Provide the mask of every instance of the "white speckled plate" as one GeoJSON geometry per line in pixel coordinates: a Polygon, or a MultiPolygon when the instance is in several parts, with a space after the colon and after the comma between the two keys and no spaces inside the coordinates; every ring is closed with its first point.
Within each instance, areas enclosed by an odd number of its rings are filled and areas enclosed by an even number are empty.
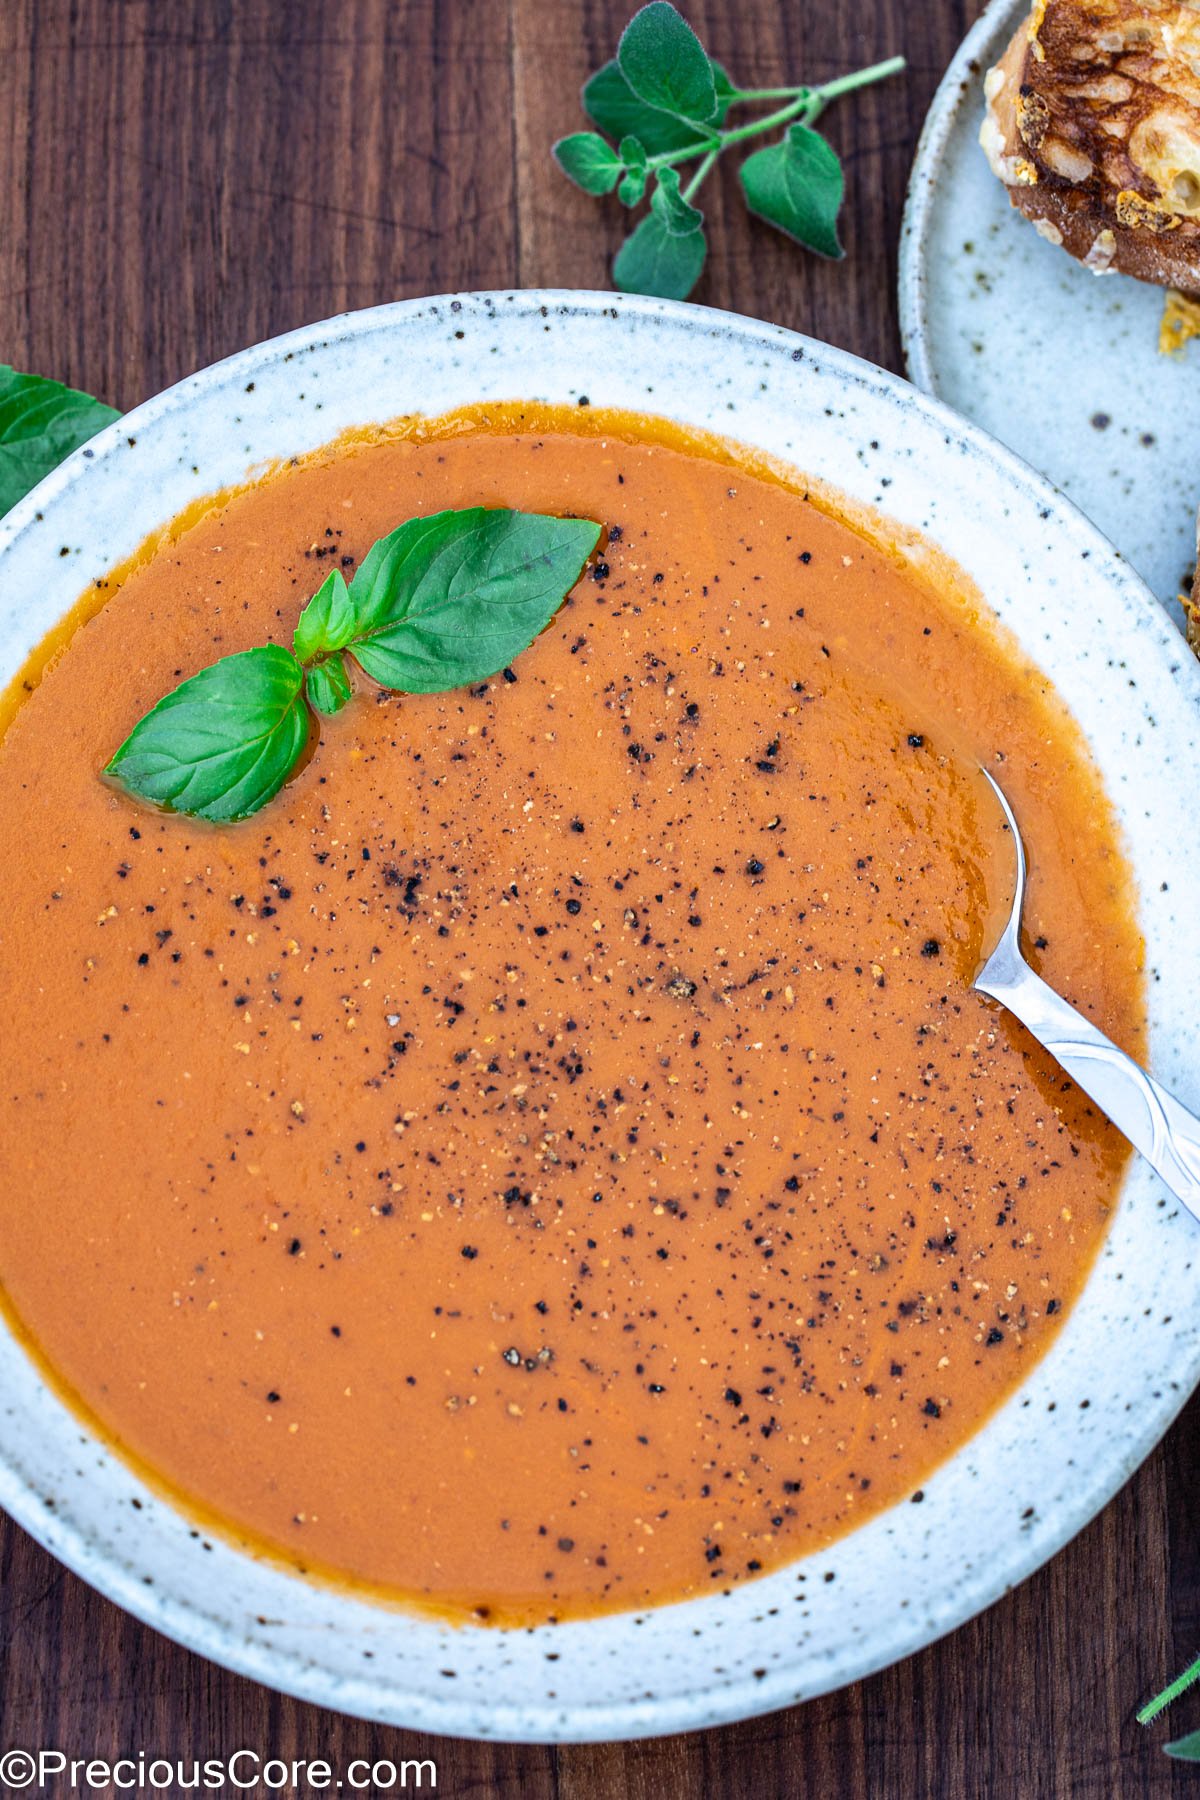
{"type": "MultiPolygon", "coordinates": [[[[903,382],[842,353],[765,324],[699,308],[600,294],[513,293],[407,303],[336,319],[242,353],[148,402],[61,466],[0,525],[0,680],[85,588],[191,500],[242,477],[250,464],[315,447],[348,425],[503,396],[622,406],[723,432],[785,458],[931,536],[964,567],[1063,695],[1089,736],[1121,817],[1139,880],[1149,968],[1153,1066],[1185,1098],[1200,1101],[1193,1018],[1200,968],[1194,904],[1200,889],[1200,842],[1190,827],[1200,733],[1200,672],[1145,589],[1086,521],[1016,457],[903,382]],[[1068,604],[1086,581],[1087,607],[1068,604]]],[[[56,1555],[131,1612],[206,1655],[276,1687],[357,1714],[453,1734],[541,1740],[609,1739],[701,1727],[786,1705],[849,1681],[923,1646],[982,1608],[1046,1559],[1110,1498],[1166,1428],[1200,1374],[1200,1230],[1137,1164],[1094,1272],[1052,1350],[980,1434],[927,1483],[922,1504],[902,1503],[831,1547],[722,1597],[527,1632],[447,1627],[321,1587],[206,1538],[79,1426],[9,1334],[0,1329],[0,1502],[56,1555]]]]}
{"type": "Polygon", "coordinates": [[[1011,206],[976,140],[984,111],[983,78],[1029,10],[1029,0],[993,0],[960,47],[930,107],[911,176],[901,243],[899,291],[902,333],[910,379],[992,433],[1055,482],[1099,526],[1171,609],[1194,559],[1196,510],[1200,499],[1200,341],[1166,357],[1156,350],[1163,291],[1117,274],[1098,277],[1042,238],[1011,206]]]}

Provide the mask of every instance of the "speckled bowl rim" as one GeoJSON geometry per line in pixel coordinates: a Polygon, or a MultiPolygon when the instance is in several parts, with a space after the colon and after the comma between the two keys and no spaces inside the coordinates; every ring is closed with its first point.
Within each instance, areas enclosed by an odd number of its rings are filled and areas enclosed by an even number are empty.
{"type": "Polygon", "coordinates": [[[964,99],[1017,26],[1021,15],[1029,10],[1029,0],[991,0],[959,46],[935,92],[921,132],[907,186],[899,244],[897,285],[901,342],[910,381],[929,395],[936,394],[926,304],[926,267],[934,206],[947,146],[964,99]]]}
{"type": "MultiPolygon", "coordinates": [[[[119,1605],[189,1648],[277,1689],[360,1716],[448,1735],[539,1742],[599,1741],[694,1729],[757,1715],[842,1686],[919,1649],[966,1620],[1041,1565],[1095,1515],[1164,1433],[1200,1376],[1197,1232],[1141,1164],[1133,1166],[1102,1259],[1055,1345],[987,1426],[925,1484],[920,1557],[912,1508],[893,1507],[829,1548],[730,1595],[525,1633],[446,1628],[314,1586],[204,1536],[78,1425],[7,1332],[0,1332],[0,1503],[46,1548],[119,1605]],[[1130,1308],[1129,1336],[1086,1420],[1065,1408],[1082,1389],[1056,1388],[1084,1354],[1112,1344],[1100,1292],[1130,1308]],[[1061,1390],[1065,1409],[1053,1425],[1022,1423],[1061,1390]],[[1027,1468],[1019,1453],[1029,1431],[1039,1433],[1040,1464],[1027,1468]],[[990,1458],[1012,1484],[998,1495],[983,1477],[990,1458]],[[52,1474],[35,1469],[42,1433],[57,1458],[52,1474]],[[1063,1487],[1047,1504],[1041,1482],[1063,1487]]],[[[24,596],[35,573],[75,594],[116,559],[104,546],[112,491],[167,520],[179,507],[144,495],[187,479],[186,422],[223,398],[259,391],[217,429],[197,494],[223,485],[254,408],[292,363],[312,386],[345,356],[397,353],[414,383],[424,378],[415,347],[466,335],[468,361],[480,332],[493,338],[475,397],[580,398],[578,370],[592,401],[653,411],[777,450],[794,417],[813,432],[787,458],[909,522],[917,492],[935,541],[960,530],[963,545],[1043,532],[1026,586],[1052,593],[1085,568],[1091,589],[1083,630],[1120,629],[1122,654],[1070,678],[1083,705],[1092,682],[1118,700],[1107,720],[1136,770],[1147,763],[1146,720],[1168,745],[1161,786],[1131,790],[1096,731],[1091,735],[1132,838],[1150,846],[1149,867],[1138,861],[1150,954],[1168,949],[1182,988],[1200,992],[1200,944],[1168,942],[1157,874],[1182,872],[1185,891],[1200,893],[1200,852],[1178,830],[1200,743],[1200,678],[1149,593],[1097,531],[1037,474],[974,427],[888,373],[790,331],[715,310],[607,294],[527,290],[402,302],[306,327],[221,362],[146,402],[57,469],[0,524],[0,655],[10,670],[46,628],[14,605],[5,621],[6,580],[24,596]],[[961,481],[977,483],[978,515],[946,511],[961,481]],[[506,354],[522,378],[495,386],[506,354]],[[1154,689],[1153,714],[1137,714],[1145,687],[1154,689]],[[79,541],[90,507],[96,536],[79,541]]],[[[1152,990],[1152,1042],[1156,1069],[1188,1097],[1190,1036],[1176,985],[1152,990]]],[[[306,413],[293,449],[326,440],[350,417],[366,423],[381,409],[330,388],[319,428],[306,413]]],[[[1046,642],[1064,628],[1046,612],[1046,642]]]]}

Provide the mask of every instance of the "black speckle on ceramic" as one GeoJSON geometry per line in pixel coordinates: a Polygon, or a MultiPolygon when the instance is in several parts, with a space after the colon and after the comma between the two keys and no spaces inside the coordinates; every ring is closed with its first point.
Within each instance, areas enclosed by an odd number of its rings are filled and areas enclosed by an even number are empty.
{"type": "MultiPolygon", "coordinates": [[[[442,298],[349,315],[250,350],[153,399],[66,462],[0,524],[0,677],[7,677],[82,590],[192,500],[245,476],[247,467],[311,449],[350,425],[488,400],[528,398],[652,411],[756,445],[927,534],[962,566],[1057,687],[1089,736],[1120,815],[1140,886],[1155,1069],[1187,1099],[1200,1100],[1194,1049],[1194,997],[1200,990],[1200,939],[1194,930],[1200,843],[1191,827],[1200,717],[1200,672],[1137,577],[1066,501],[1009,452],[904,383],[842,353],[767,325],[703,309],[611,295],[527,292],[442,298]]],[[[447,1627],[317,1586],[209,1538],[85,1434],[8,1334],[0,1331],[0,1502],[55,1554],[121,1605],[192,1648],[265,1683],[347,1712],[445,1733],[503,1739],[600,1740],[690,1729],[773,1709],[843,1684],[920,1647],[988,1604],[1048,1557],[1099,1509],[1163,1433],[1200,1374],[1200,1228],[1136,1165],[1095,1271],[1055,1346],[986,1427],[915,1494],[828,1549],[720,1598],[525,1632],[447,1627]]]]}

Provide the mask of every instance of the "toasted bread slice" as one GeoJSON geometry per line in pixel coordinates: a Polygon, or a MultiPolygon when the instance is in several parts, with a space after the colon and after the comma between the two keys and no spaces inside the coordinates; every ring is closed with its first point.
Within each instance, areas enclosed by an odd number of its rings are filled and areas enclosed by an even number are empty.
{"type": "Polygon", "coordinates": [[[1200,0],[1037,0],[1000,62],[986,76],[987,111],[980,138],[993,169],[1009,189],[1010,198],[1042,234],[1098,273],[1118,271],[1200,298],[1200,0]]]}

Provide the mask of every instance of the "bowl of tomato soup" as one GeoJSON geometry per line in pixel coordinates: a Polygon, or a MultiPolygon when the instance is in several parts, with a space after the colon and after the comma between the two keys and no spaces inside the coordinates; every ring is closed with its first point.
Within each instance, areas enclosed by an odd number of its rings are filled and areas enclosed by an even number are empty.
{"type": "Polygon", "coordinates": [[[424,300],[347,316],[246,351],[148,402],[62,466],[0,525],[0,828],[11,851],[0,879],[0,1106],[0,1502],[53,1552],[126,1608],[206,1655],[287,1691],[366,1716],[457,1734],[570,1741],[687,1729],[802,1700],[912,1651],[983,1607],[1083,1526],[1159,1437],[1197,1379],[1195,1227],[1058,1067],[971,983],[1011,893],[1012,851],[981,769],[1003,780],[1030,853],[1029,952],[1048,979],[1184,1094],[1199,852],[1182,829],[1196,747],[1198,671],[1139,581],[1080,515],[1007,451],[892,376],[790,332],[704,309],[603,295],[516,293],[424,300]],[[305,600],[403,519],[471,505],[583,516],[601,523],[599,546],[545,632],[494,678],[440,694],[395,694],[364,678],[297,775],[254,817],[222,826],[145,806],[100,777],[117,744],[170,686],[232,651],[290,639],[305,600]]]}

